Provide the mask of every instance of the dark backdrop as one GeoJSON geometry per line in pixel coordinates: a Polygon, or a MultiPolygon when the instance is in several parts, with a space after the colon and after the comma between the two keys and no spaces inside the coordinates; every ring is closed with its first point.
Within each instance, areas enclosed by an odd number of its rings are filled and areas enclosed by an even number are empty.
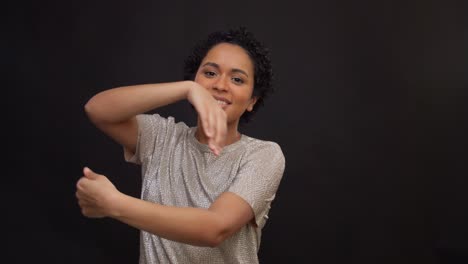
{"type": "MultiPolygon", "coordinates": [[[[74,196],[75,186],[83,166],[89,166],[97,172],[108,175],[120,191],[135,196],[139,195],[139,167],[123,162],[121,148],[91,125],[83,111],[83,106],[90,97],[103,90],[122,85],[181,80],[182,62],[194,42],[209,32],[232,26],[245,25],[270,47],[275,68],[277,93],[268,100],[254,122],[243,128],[243,132],[255,137],[278,142],[282,146],[287,162],[284,177],[264,231],[260,254],[261,263],[468,263],[467,122],[468,54],[467,1],[280,1],[276,3],[268,1],[85,1],[19,1],[3,8],[6,28],[2,33],[3,103],[3,139],[7,147],[2,186],[2,227],[5,231],[2,263],[138,263],[138,230],[111,219],[87,219],[81,215],[74,196]]],[[[162,115],[169,115],[193,125],[195,117],[185,102],[161,109],[162,115]]]]}

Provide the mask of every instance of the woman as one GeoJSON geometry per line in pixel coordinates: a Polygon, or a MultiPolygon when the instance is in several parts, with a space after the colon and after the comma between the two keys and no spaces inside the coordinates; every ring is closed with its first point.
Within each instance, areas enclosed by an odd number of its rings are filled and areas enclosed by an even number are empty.
{"type": "Polygon", "coordinates": [[[141,199],[134,198],[119,192],[107,178],[84,167],[83,176],[77,183],[76,195],[83,214],[88,217],[111,217],[141,230],[140,263],[257,263],[261,232],[284,171],[285,160],[280,148],[276,143],[252,138],[238,132],[239,123],[248,121],[263,103],[264,98],[271,92],[272,70],[267,50],[245,28],[223,32],[214,32],[194,48],[185,65],[185,81],[167,83],[139,85],[115,88],[97,94],[88,101],[84,109],[92,122],[101,130],[123,146],[126,160],[142,165],[142,184],[141,199]],[[189,127],[182,122],[176,123],[172,117],[166,118],[156,115],[143,114],[149,111],[184,99],[188,100],[198,113],[197,127],[189,127]]]}

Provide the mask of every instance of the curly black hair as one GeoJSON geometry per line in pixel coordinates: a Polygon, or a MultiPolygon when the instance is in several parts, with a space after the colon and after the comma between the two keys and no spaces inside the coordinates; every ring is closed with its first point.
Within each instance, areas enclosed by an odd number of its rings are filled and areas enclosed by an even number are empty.
{"type": "Polygon", "coordinates": [[[273,79],[273,75],[269,49],[267,48],[255,38],[253,34],[246,29],[246,27],[241,27],[234,29],[230,29],[226,31],[217,31],[209,34],[207,38],[200,41],[194,46],[190,54],[186,59],[184,65],[184,80],[194,80],[195,76],[202,61],[209,51],[216,45],[222,43],[228,43],[237,45],[246,50],[254,64],[254,85],[253,96],[257,97],[257,101],[251,112],[246,111],[240,118],[240,123],[247,123],[251,120],[253,115],[264,105],[265,98],[273,93],[274,89],[272,85],[273,79]]]}

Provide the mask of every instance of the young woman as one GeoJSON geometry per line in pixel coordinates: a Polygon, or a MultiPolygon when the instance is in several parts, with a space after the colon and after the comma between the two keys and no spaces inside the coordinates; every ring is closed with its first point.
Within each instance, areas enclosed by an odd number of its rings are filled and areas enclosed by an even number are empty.
{"type": "Polygon", "coordinates": [[[262,229],[266,222],[269,209],[279,185],[285,166],[285,160],[279,145],[273,142],[254,139],[238,132],[239,123],[248,121],[271,92],[272,71],[268,51],[244,28],[234,30],[215,32],[196,45],[185,64],[185,81],[167,83],[139,85],[115,88],[98,93],[87,102],[85,110],[91,120],[97,127],[124,147],[125,160],[142,165],[142,184],[141,199],[128,196],[118,191],[108,178],[84,167],[83,176],[77,183],[76,195],[83,214],[88,217],[111,217],[141,230],[140,263],[258,263],[258,253],[262,229]],[[144,114],[148,111],[185,99],[192,104],[198,115],[197,127],[189,127],[182,122],[176,123],[173,117],[144,114]]]}

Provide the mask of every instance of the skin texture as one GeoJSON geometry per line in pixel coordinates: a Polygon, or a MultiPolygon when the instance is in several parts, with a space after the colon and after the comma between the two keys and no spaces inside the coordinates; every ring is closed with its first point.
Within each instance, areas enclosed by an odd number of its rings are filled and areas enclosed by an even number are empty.
{"type": "Polygon", "coordinates": [[[184,62],[184,80],[194,80],[202,61],[213,47],[221,43],[228,43],[240,46],[248,53],[255,66],[254,90],[253,94],[257,97],[257,101],[254,106],[252,111],[246,111],[241,117],[240,123],[248,123],[255,115],[258,110],[263,107],[265,99],[274,92],[273,83],[274,76],[270,56],[270,50],[260,42],[244,27],[221,32],[214,32],[208,35],[205,39],[201,40],[194,45],[184,62]]]}
{"type": "MultiPolygon", "coordinates": [[[[91,98],[85,106],[85,110],[91,120],[97,127],[131,152],[135,152],[138,130],[136,115],[186,98],[194,107],[198,114],[198,128],[195,137],[202,143],[207,144],[216,155],[220,154],[223,147],[240,139],[238,128],[240,116],[246,111],[251,111],[257,99],[252,97],[254,72],[252,62],[244,49],[236,45],[226,43],[222,43],[213,47],[208,53],[201,64],[194,81],[186,81],[170,83],[140,85],[114,88],[100,93],[91,98]],[[221,105],[217,100],[227,101],[221,105]]],[[[254,219],[254,215],[250,205],[234,193],[226,192],[220,195],[208,209],[171,207],[149,202],[126,195],[118,191],[107,177],[94,172],[88,168],[84,168],[83,175],[78,181],[76,195],[83,215],[93,218],[110,217],[134,227],[168,239],[199,246],[216,246],[254,219]]]]}
{"type": "MultiPolygon", "coordinates": [[[[207,54],[203,60],[194,81],[205,87],[215,98],[228,102],[220,105],[226,114],[226,121],[222,120],[221,122],[226,122],[227,126],[226,145],[231,144],[239,139],[238,126],[241,115],[246,111],[252,111],[256,98],[252,96],[254,80],[253,77],[254,72],[253,65],[247,53],[240,47],[236,45],[226,43],[222,43],[213,47],[207,54]]],[[[202,133],[197,132],[197,138],[201,143],[209,142],[202,133]]],[[[200,118],[203,127],[204,120],[200,118]]]]}

